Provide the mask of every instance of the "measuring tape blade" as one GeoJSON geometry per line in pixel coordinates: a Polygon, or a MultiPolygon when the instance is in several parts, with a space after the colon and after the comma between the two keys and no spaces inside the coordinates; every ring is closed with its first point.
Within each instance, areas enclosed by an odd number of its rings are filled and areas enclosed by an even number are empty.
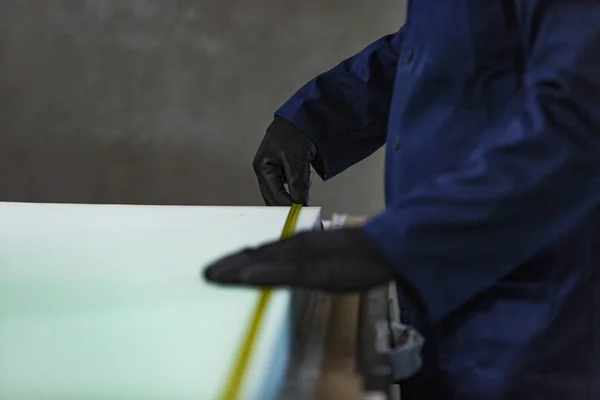
{"type": "MultiPolygon", "coordinates": [[[[227,380],[222,394],[219,400],[237,400],[240,392],[243,380],[254,346],[255,339],[257,335],[273,290],[271,288],[261,289],[258,301],[255,307],[251,320],[230,374],[227,380]]],[[[289,210],[281,235],[281,239],[287,238],[293,235],[296,225],[298,216],[301,209],[302,205],[298,204],[293,204],[289,210]]]]}

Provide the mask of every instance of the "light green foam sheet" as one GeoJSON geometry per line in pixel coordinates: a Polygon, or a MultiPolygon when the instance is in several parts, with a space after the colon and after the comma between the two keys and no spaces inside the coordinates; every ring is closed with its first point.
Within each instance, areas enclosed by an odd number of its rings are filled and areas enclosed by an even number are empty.
{"type": "MultiPolygon", "coordinates": [[[[235,357],[259,295],[259,291],[248,289],[228,289],[209,285],[201,279],[201,270],[211,261],[233,251],[279,238],[289,209],[274,207],[139,206],[0,203],[0,400],[216,400],[235,357]]],[[[240,399],[264,399],[266,387],[283,376],[281,336],[286,334],[291,296],[288,291],[280,290],[272,295],[240,399]]],[[[303,208],[298,219],[296,231],[314,229],[320,222],[319,208],[303,208]]]]}

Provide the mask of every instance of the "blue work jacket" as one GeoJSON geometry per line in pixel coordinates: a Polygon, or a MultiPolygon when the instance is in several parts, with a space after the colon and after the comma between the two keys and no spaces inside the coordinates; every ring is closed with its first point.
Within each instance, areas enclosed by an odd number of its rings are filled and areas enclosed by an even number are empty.
{"type": "Polygon", "coordinates": [[[385,192],[387,210],[369,221],[365,228],[396,267],[404,321],[421,327],[427,336],[424,370],[403,385],[403,399],[600,399],[600,0],[410,0],[405,25],[396,33],[384,37],[306,84],[276,112],[310,136],[319,150],[313,166],[323,179],[331,178],[386,144],[385,192]]]}

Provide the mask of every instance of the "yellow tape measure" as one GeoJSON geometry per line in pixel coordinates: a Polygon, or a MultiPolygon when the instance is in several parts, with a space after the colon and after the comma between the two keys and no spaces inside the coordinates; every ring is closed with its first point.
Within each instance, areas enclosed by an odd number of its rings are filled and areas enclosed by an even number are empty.
{"type": "MultiPolygon", "coordinates": [[[[220,398],[222,400],[237,400],[248,363],[254,346],[254,342],[258,332],[273,289],[262,289],[249,326],[245,335],[236,359],[220,398]]],[[[293,204],[290,209],[281,234],[281,240],[291,236],[294,232],[298,216],[301,209],[302,205],[298,204],[293,204]]]]}

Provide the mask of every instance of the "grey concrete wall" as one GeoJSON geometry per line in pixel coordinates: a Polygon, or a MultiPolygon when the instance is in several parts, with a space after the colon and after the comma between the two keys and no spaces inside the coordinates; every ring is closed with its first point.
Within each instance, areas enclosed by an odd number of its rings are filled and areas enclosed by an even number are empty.
{"type": "MultiPolygon", "coordinates": [[[[288,1],[266,0],[239,1],[229,0],[0,0],[0,200],[23,201],[249,205],[262,204],[251,166],[253,155],[276,107],[312,76],[330,67],[382,35],[396,30],[404,18],[403,0],[326,0],[288,1]]],[[[326,212],[372,213],[382,208],[382,157],[380,153],[324,185],[316,177],[311,197],[312,203],[324,205],[326,212]]]]}

